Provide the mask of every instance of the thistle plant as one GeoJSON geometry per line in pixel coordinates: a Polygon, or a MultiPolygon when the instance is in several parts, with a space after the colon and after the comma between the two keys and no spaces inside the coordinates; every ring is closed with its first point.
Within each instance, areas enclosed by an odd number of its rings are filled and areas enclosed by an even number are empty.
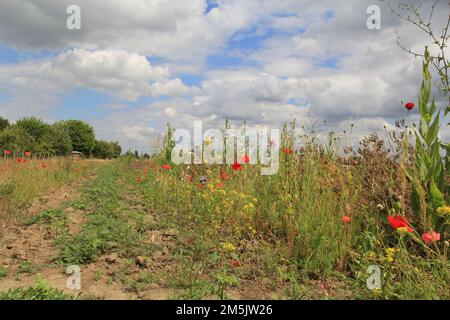
{"type": "Polygon", "coordinates": [[[429,65],[431,61],[431,56],[426,46],[424,55],[423,68],[423,79],[419,99],[419,111],[421,116],[419,126],[414,128],[416,141],[415,156],[415,167],[407,170],[407,174],[411,182],[412,188],[412,195],[411,202],[413,211],[418,215],[424,229],[433,228],[442,231],[445,226],[443,222],[437,213],[437,209],[444,206],[448,197],[449,188],[445,180],[445,163],[441,155],[441,148],[443,145],[439,138],[441,111],[437,110],[434,96],[430,103],[431,89],[431,74],[429,70],[429,65]]]}

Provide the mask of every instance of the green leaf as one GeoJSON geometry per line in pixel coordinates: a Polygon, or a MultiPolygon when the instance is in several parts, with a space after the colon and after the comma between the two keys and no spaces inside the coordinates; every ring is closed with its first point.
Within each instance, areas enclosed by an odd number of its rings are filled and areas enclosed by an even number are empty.
{"type": "Polygon", "coordinates": [[[445,206],[445,201],[443,195],[435,183],[434,180],[432,180],[430,190],[431,204],[432,202],[433,209],[436,209],[442,206],[445,206]]]}
{"type": "Polygon", "coordinates": [[[421,214],[420,213],[420,197],[418,192],[416,183],[412,183],[411,203],[411,205],[413,212],[417,215],[421,214]]]}

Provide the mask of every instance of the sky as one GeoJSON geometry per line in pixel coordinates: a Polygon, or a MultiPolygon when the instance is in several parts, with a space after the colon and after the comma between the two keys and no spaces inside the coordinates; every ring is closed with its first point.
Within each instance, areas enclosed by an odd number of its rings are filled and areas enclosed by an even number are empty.
{"type": "MultiPolygon", "coordinates": [[[[237,126],[246,121],[248,125],[275,128],[295,119],[297,124],[324,136],[331,130],[339,134],[348,132],[353,122],[352,139],[356,141],[371,132],[379,132],[383,137],[384,127],[391,129],[396,119],[407,117],[400,101],[417,103],[421,78],[421,60],[402,51],[396,43],[396,31],[400,34],[402,43],[420,52],[429,41],[421,31],[392,14],[384,2],[376,0],[130,0],[0,0],[0,116],[15,121],[25,116],[38,116],[48,123],[63,119],[82,119],[92,124],[99,138],[119,141],[125,150],[151,151],[157,136],[164,131],[167,122],[176,128],[191,128],[194,121],[201,120],[205,129],[222,128],[226,118],[237,126]],[[70,30],[66,27],[67,7],[75,4],[81,8],[81,30],[70,30]],[[378,5],[381,10],[381,30],[369,30],[365,24],[369,16],[366,11],[369,5],[378,5]]],[[[448,20],[449,2],[441,0],[435,12],[433,26],[437,28],[448,20]]],[[[445,141],[450,141],[450,130],[445,127],[440,136],[445,141]]],[[[423,10],[426,15],[433,1],[425,0],[423,10]]],[[[415,108],[409,118],[417,121],[418,114],[415,108]]],[[[391,1],[395,7],[399,1],[391,1]]]]}

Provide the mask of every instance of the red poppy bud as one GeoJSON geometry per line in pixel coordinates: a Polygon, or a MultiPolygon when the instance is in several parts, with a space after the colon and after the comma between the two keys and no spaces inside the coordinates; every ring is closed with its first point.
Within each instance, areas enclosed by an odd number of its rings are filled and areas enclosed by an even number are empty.
{"type": "Polygon", "coordinates": [[[412,110],[415,106],[415,104],[411,102],[407,102],[409,103],[406,103],[404,107],[408,110],[412,110]]]}

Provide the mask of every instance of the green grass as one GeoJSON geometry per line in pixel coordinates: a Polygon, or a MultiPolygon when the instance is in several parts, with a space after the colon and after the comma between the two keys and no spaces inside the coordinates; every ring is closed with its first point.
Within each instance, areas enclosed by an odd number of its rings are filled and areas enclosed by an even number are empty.
{"type": "Polygon", "coordinates": [[[59,253],[56,262],[62,264],[86,264],[93,261],[99,256],[111,251],[107,243],[116,243],[114,251],[125,257],[132,257],[142,254],[147,254],[151,252],[151,248],[143,243],[143,234],[147,227],[144,222],[144,215],[130,207],[129,194],[122,179],[121,164],[107,164],[99,170],[98,176],[83,192],[82,198],[77,201],[77,207],[86,210],[87,220],[79,234],[71,235],[64,234],[56,240],[59,253]]]}
{"type": "Polygon", "coordinates": [[[42,280],[37,279],[35,287],[10,289],[10,290],[4,292],[0,292],[0,300],[70,300],[74,298],[60,290],[50,287],[48,283],[42,280]]]}

